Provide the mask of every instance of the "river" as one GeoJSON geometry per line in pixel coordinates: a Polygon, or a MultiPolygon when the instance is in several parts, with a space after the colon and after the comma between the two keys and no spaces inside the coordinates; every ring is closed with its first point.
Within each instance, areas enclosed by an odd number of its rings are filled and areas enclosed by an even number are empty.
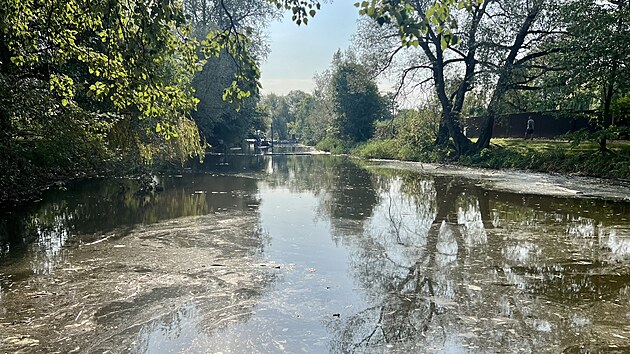
{"type": "Polygon", "coordinates": [[[478,170],[383,162],[359,162],[346,157],[318,156],[252,155],[248,156],[212,156],[180,173],[154,177],[164,191],[138,196],[134,180],[101,179],[79,182],[47,192],[41,201],[0,218],[0,352],[51,353],[441,353],[630,353],[630,206],[627,189],[596,181],[529,174],[507,174],[478,170]]]}

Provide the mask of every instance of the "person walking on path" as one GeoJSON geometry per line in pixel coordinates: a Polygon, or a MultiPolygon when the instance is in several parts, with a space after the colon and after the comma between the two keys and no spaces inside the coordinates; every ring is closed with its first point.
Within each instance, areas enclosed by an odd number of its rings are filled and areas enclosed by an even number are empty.
{"type": "Polygon", "coordinates": [[[531,116],[530,116],[528,120],[527,121],[526,131],[525,135],[525,139],[530,138],[530,140],[533,140],[534,125],[534,121],[531,116]]]}

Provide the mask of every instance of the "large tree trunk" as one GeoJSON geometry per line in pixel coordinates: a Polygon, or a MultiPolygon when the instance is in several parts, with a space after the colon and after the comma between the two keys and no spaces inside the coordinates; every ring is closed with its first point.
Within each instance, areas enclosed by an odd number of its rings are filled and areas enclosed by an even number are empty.
{"type": "Polygon", "coordinates": [[[471,150],[471,152],[477,153],[490,146],[490,141],[492,137],[494,124],[497,116],[500,112],[502,102],[511,82],[517,56],[523,45],[529,31],[536,18],[542,9],[542,5],[543,1],[537,1],[530,10],[521,26],[508,55],[499,74],[498,81],[489,104],[484,124],[480,133],[480,137],[471,150]]]}
{"type": "Polygon", "coordinates": [[[446,146],[448,143],[449,138],[448,129],[445,123],[443,116],[442,117],[440,121],[439,128],[436,136],[435,145],[438,146],[446,146]]]}
{"type": "Polygon", "coordinates": [[[493,135],[493,129],[495,121],[494,114],[487,114],[483,125],[481,129],[480,135],[477,141],[474,145],[473,152],[479,152],[484,149],[489,147],[491,139],[493,135]]]}
{"type": "MultiPolygon", "coordinates": [[[[471,142],[463,133],[459,121],[459,112],[456,112],[452,109],[454,108],[449,98],[446,93],[446,86],[444,77],[443,52],[438,50],[435,57],[431,58],[437,63],[442,63],[440,64],[435,64],[433,68],[433,72],[436,92],[443,111],[442,121],[441,125],[445,126],[449,136],[453,141],[457,155],[465,154],[470,150],[471,142]]],[[[439,44],[439,36],[437,40],[439,44]]],[[[426,48],[425,52],[429,51],[426,48]]]]}
{"type": "MultiPolygon", "coordinates": [[[[603,111],[602,117],[603,119],[603,129],[609,128],[612,124],[612,113],[611,108],[612,98],[614,91],[613,83],[614,78],[613,80],[609,81],[608,87],[604,90],[603,111]]],[[[599,151],[604,152],[608,151],[607,146],[607,139],[605,135],[600,138],[599,143],[599,151]]],[[[611,73],[611,77],[614,77],[616,70],[616,65],[614,65],[611,73]]]]}
{"type": "MultiPolygon", "coordinates": [[[[464,60],[466,66],[466,70],[463,79],[455,93],[455,99],[453,103],[446,96],[443,71],[444,62],[441,51],[437,51],[436,64],[438,59],[440,64],[434,68],[434,76],[437,91],[443,110],[442,119],[436,140],[436,145],[446,145],[451,137],[452,138],[457,154],[467,154],[470,150],[472,146],[472,142],[463,133],[459,119],[464,104],[465,96],[471,87],[475,74],[476,58],[475,60],[477,46],[476,39],[476,35],[480,21],[484,15],[488,2],[484,2],[481,6],[474,11],[468,44],[469,50],[464,60]]],[[[436,48],[440,46],[436,44],[436,48]]]]}
{"type": "MultiPolygon", "coordinates": [[[[615,53],[614,55],[611,69],[607,84],[603,92],[603,128],[606,129],[610,127],[613,123],[612,116],[611,106],[617,74],[619,63],[619,54],[615,53]]],[[[599,151],[604,152],[608,151],[607,146],[607,140],[606,136],[602,136],[599,141],[599,151]]],[[[620,15],[617,25],[617,34],[621,30],[623,23],[623,19],[620,15]]]]}
{"type": "Polygon", "coordinates": [[[448,116],[446,124],[449,129],[449,133],[454,143],[457,156],[462,155],[468,154],[470,151],[472,146],[472,142],[464,135],[459,121],[458,114],[452,111],[448,116]]]}

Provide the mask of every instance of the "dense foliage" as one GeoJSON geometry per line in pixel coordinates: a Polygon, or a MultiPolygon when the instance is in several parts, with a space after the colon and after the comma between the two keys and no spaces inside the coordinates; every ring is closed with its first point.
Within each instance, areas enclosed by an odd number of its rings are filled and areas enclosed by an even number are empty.
{"type": "MultiPolygon", "coordinates": [[[[584,102],[585,97],[591,99],[581,108],[602,110],[601,126],[608,127],[613,123],[611,102],[628,94],[627,60],[628,46],[628,3],[624,1],[521,0],[488,0],[482,1],[450,0],[446,1],[396,1],[364,2],[356,4],[369,19],[363,23],[357,43],[362,50],[362,59],[371,65],[376,73],[398,81],[397,94],[404,94],[419,88],[430,92],[441,107],[441,127],[435,134],[437,145],[450,146],[457,155],[475,154],[488,147],[493,134],[493,127],[502,113],[540,109],[568,109],[566,102],[584,102]],[[462,119],[466,113],[484,114],[486,121],[478,139],[472,142],[464,133],[462,119]]],[[[599,137],[606,137],[608,133],[600,133],[599,137]]]]}
{"type": "MultiPolygon", "coordinates": [[[[208,34],[218,30],[229,33],[234,32],[248,34],[241,44],[248,54],[248,59],[255,62],[244,66],[233,59],[233,55],[223,48],[220,56],[209,58],[205,63],[201,72],[198,72],[192,82],[195,97],[199,99],[199,103],[191,115],[199,128],[203,139],[209,144],[220,149],[240,143],[252,128],[261,126],[260,116],[256,111],[256,105],[259,99],[258,90],[258,71],[254,70],[247,73],[243,68],[257,66],[259,61],[265,57],[269,50],[263,31],[269,20],[279,17],[279,10],[269,2],[235,0],[229,1],[211,0],[185,0],[184,7],[189,16],[193,34],[200,43],[207,39],[208,34]],[[224,100],[225,89],[232,86],[234,79],[240,76],[255,78],[251,82],[252,86],[246,90],[250,93],[240,96],[236,107],[230,100],[224,100]]],[[[248,87],[239,81],[237,87],[248,87]]]]}
{"type": "Polygon", "coordinates": [[[202,157],[208,145],[226,147],[240,142],[250,131],[274,129],[274,138],[293,139],[343,152],[374,137],[394,144],[376,144],[387,156],[395,146],[407,157],[419,159],[425,156],[478,156],[490,146],[494,125],[503,113],[541,109],[586,109],[598,111],[600,130],[591,135],[577,134],[575,140],[598,140],[600,151],[610,151],[605,142],[628,134],[621,126],[628,123],[630,28],[630,5],[627,1],[527,0],[389,0],[355,3],[365,20],[355,38],[356,51],[335,53],[330,68],[315,78],[317,85],[313,93],[295,91],[286,96],[259,97],[259,62],[268,51],[263,32],[269,20],[278,16],[281,9],[290,10],[295,24],[307,24],[321,7],[315,0],[166,0],[155,2],[132,0],[55,1],[7,0],[0,2],[0,200],[18,197],[32,187],[82,175],[94,175],[114,170],[120,173],[134,172],[160,161],[180,165],[193,156],[202,157]],[[466,114],[482,114],[486,121],[477,140],[471,140],[464,130],[462,120],[466,114]],[[409,109],[396,113],[394,101],[414,92],[424,90],[423,100],[406,104],[409,109]],[[376,77],[395,81],[394,92],[383,96],[376,85],[376,77]]]}
{"type": "Polygon", "coordinates": [[[0,3],[0,162],[2,171],[0,200],[18,197],[51,182],[80,175],[93,175],[117,169],[117,173],[133,172],[159,161],[181,164],[193,156],[203,157],[205,141],[238,140],[256,121],[253,109],[259,88],[258,59],[264,51],[263,41],[252,42],[256,32],[260,33],[265,21],[282,8],[294,9],[295,19],[305,24],[320,6],[316,2],[296,0],[226,1],[167,0],[155,2],[126,1],[34,1],[8,0],[0,3]],[[202,85],[213,77],[212,85],[202,85]],[[198,125],[202,128],[203,138],[199,135],[198,125]],[[200,111],[194,111],[201,100],[200,111]]]}
{"type": "Polygon", "coordinates": [[[36,185],[38,179],[48,180],[80,173],[93,173],[102,171],[106,164],[132,160],[151,160],[157,157],[182,161],[200,152],[197,130],[186,114],[196,105],[189,83],[199,64],[194,40],[188,39],[189,31],[181,8],[175,2],[83,1],[3,1],[0,5],[0,90],[1,164],[3,168],[2,199],[15,192],[14,187],[36,185]],[[23,183],[25,175],[34,181],[23,183]]]}

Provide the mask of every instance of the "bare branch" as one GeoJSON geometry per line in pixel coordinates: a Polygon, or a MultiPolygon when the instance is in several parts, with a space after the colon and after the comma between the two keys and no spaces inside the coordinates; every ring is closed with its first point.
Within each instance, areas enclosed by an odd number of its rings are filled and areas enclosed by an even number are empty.
{"type": "Polygon", "coordinates": [[[515,90],[534,91],[544,89],[541,87],[535,86],[531,86],[516,84],[518,85],[512,85],[511,88],[515,90]]]}
{"type": "Polygon", "coordinates": [[[401,45],[392,52],[391,55],[389,55],[387,62],[373,77],[374,78],[380,75],[384,72],[390,67],[392,63],[394,58],[398,52],[402,50],[404,47],[401,45]]]}
{"type": "Polygon", "coordinates": [[[444,61],[443,66],[445,67],[450,64],[452,64],[458,62],[465,62],[465,58],[459,58],[455,59],[451,59],[444,61]]]}
{"type": "Polygon", "coordinates": [[[514,66],[519,66],[528,61],[537,58],[543,57],[550,54],[559,52],[561,50],[557,48],[552,48],[552,49],[544,51],[529,54],[522,58],[514,62],[514,66]]]}
{"type": "MultiPolygon", "coordinates": [[[[405,69],[399,83],[395,93],[394,94],[395,97],[398,97],[401,93],[405,85],[407,76],[411,73],[415,72],[416,70],[425,69],[431,70],[434,69],[430,66],[426,65],[420,65],[418,66],[413,66],[405,69]]],[[[421,84],[423,84],[433,79],[430,77],[421,82],[421,84]]],[[[419,84],[414,87],[421,85],[419,84]]]]}

